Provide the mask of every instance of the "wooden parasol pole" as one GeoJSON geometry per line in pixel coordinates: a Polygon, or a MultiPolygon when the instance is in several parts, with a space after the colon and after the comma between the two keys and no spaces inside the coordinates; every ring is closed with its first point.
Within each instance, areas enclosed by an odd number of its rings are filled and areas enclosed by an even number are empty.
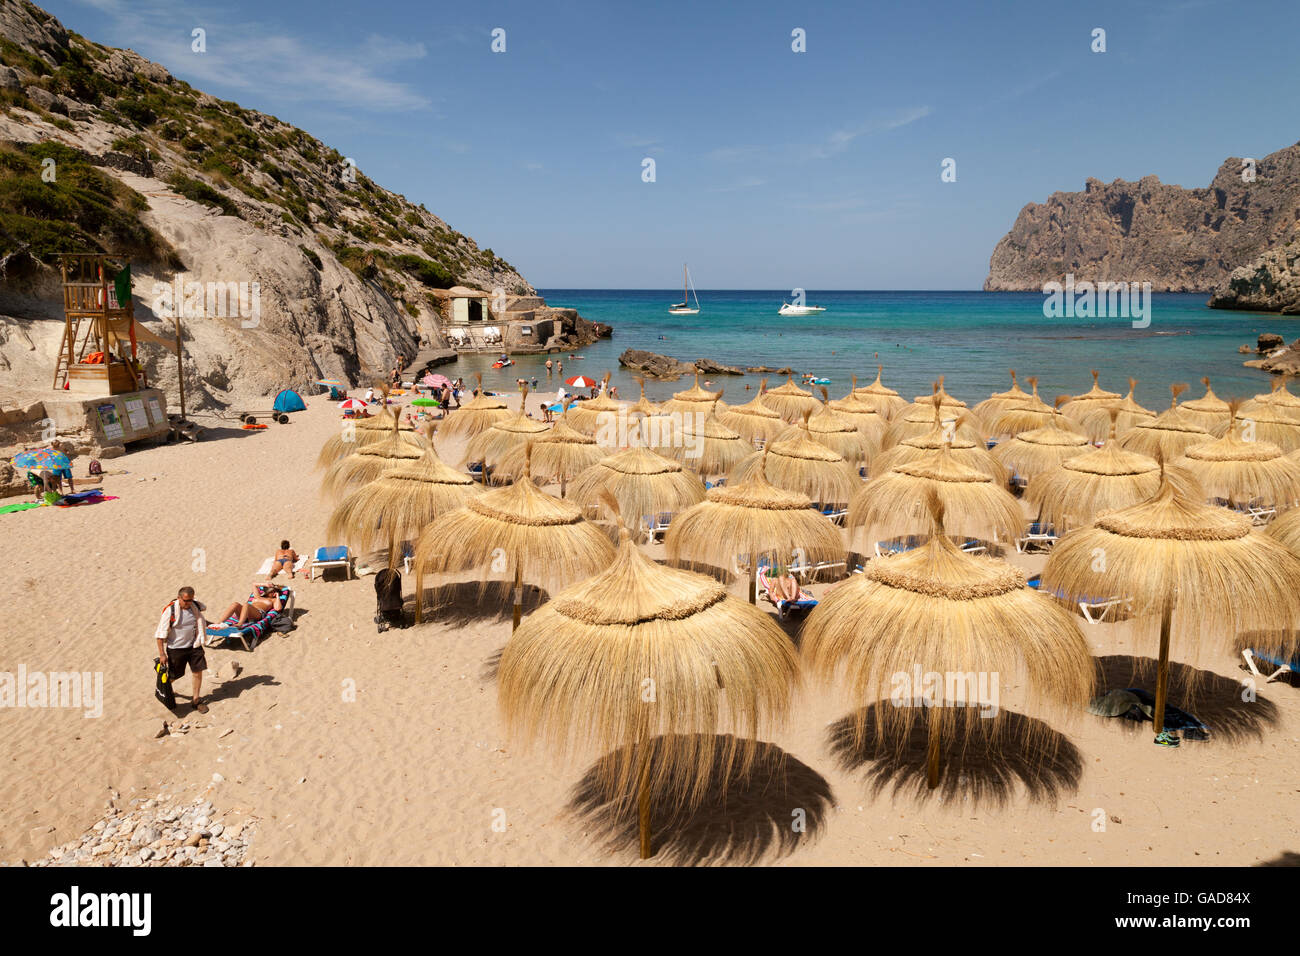
{"type": "Polygon", "coordinates": [[[1163,723],[1166,704],[1169,672],[1170,636],[1171,632],[1172,600],[1166,599],[1162,609],[1158,671],[1155,704],[1153,719],[1156,735],[1162,733],[1164,729],[1163,723]]]}
{"type": "Polygon", "coordinates": [[[929,721],[927,741],[927,779],[928,789],[934,790],[938,786],[940,774],[940,738],[935,730],[933,718],[929,721]]]}
{"type": "Polygon", "coordinates": [[[757,560],[751,554],[751,571],[749,583],[749,599],[750,603],[756,605],[757,573],[757,560]]]}
{"type": "Polygon", "coordinates": [[[183,379],[183,351],[179,315],[175,315],[174,320],[177,359],[178,361],[178,377],[180,412],[180,416],[183,422],[186,416],[185,409],[185,397],[183,379]]]}
{"type": "Polygon", "coordinates": [[[514,583],[513,594],[513,609],[512,634],[516,631],[521,622],[522,598],[521,573],[521,566],[517,560],[514,583]]]}

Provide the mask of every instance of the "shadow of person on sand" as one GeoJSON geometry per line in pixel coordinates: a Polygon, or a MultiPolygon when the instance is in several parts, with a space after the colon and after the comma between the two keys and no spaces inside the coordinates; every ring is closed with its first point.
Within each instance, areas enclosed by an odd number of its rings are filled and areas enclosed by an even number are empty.
{"type": "Polygon", "coordinates": [[[1062,795],[1076,791],[1084,768],[1080,752],[1072,742],[1044,722],[1005,709],[996,723],[980,716],[979,708],[956,708],[954,737],[940,750],[940,778],[938,788],[930,790],[927,783],[928,724],[925,707],[904,707],[908,721],[901,739],[885,740],[873,708],[869,707],[834,722],[828,732],[828,746],[842,769],[852,772],[864,769],[873,798],[890,789],[891,795],[925,799],[936,797],[945,804],[969,797],[973,807],[985,802],[999,807],[1008,803],[1022,786],[1030,802],[1053,803],[1062,795]],[[864,722],[862,736],[857,735],[855,724],[859,715],[864,722]]]}
{"type": "MultiPolygon", "coordinates": [[[[697,803],[685,801],[681,793],[689,791],[688,781],[673,779],[655,782],[650,802],[653,859],[673,865],[755,864],[766,855],[785,856],[817,836],[834,801],[830,785],[820,774],[772,743],[758,742],[747,768],[739,759],[727,760],[727,744],[735,741],[730,735],[717,735],[707,787],[697,803]]],[[[631,780],[623,790],[611,790],[604,772],[617,757],[613,753],[597,762],[574,788],[567,810],[612,852],[637,854],[639,843],[636,782],[631,780]]]]}
{"type": "MultiPolygon", "coordinates": [[[[1170,662],[1168,703],[1196,717],[1210,730],[1209,741],[1196,741],[1196,746],[1205,746],[1217,740],[1232,743],[1263,739],[1266,729],[1278,725],[1279,713],[1277,706],[1262,695],[1263,683],[1256,680],[1252,701],[1242,681],[1176,662],[1170,662]]],[[[1131,687],[1140,687],[1154,694],[1158,663],[1156,659],[1123,655],[1097,657],[1097,693],[1131,687]]],[[[1151,722],[1119,718],[1095,718],[1148,737],[1152,730],[1151,722]]]]}
{"type": "Polygon", "coordinates": [[[260,674],[242,676],[220,682],[210,689],[205,697],[211,702],[233,699],[256,687],[276,687],[281,685],[272,675],[260,674]]]}
{"type": "MultiPolygon", "coordinates": [[[[462,627],[485,621],[509,621],[512,616],[511,597],[502,598],[493,588],[483,593],[480,581],[449,583],[434,589],[426,583],[423,608],[423,624],[439,624],[451,627],[462,627]]],[[[526,615],[550,599],[548,593],[539,588],[524,586],[522,612],[526,615]]],[[[404,612],[410,621],[414,621],[416,595],[404,598],[404,612]]]]}
{"type": "Polygon", "coordinates": [[[1295,867],[1300,866],[1300,853],[1293,851],[1283,851],[1276,858],[1258,863],[1256,866],[1265,867],[1295,867]]]}

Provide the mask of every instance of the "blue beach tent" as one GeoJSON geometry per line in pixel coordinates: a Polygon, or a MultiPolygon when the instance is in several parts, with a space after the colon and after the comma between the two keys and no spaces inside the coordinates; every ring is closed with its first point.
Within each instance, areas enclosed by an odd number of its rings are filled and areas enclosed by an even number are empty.
{"type": "Polygon", "coordinates": [[[274,412],[294,412],[306,410],[306,405],[302,398],[294,391],[289,388],[280,392],[276,397],[273,407],[274,412]]]}

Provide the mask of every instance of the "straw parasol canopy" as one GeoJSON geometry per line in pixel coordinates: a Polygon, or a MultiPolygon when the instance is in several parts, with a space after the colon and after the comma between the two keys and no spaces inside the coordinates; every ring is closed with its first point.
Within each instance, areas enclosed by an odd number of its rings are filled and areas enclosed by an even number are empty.
{"type": "Polygon", "coordinates": [[[896,391],[887,387],[882,384],[883,365],[877,365],[878,374],[874,382],[861,388],[855,388],[855,392],[874,407],[879,414],[888,421],[899,411],[908,404],[896,391]]]}
{"type": "Polygon", "coordinates": [[[315,464],[316,469],[326,468],[363,446],[388,439],[393,432],[394,422],[397,422],[397,431],[409,444],[418,449],[424,448],[424,441],[412,424],[401,422],[399,416],[385,406],[381,406],[379,411],[374,417],[361,419],[340,419],[340,433],[329,438],[323,445],[315,464]]]}
{"type": "Polygon", "coordinates": [[[1300,618],[1300,559],[1278,541],[1252,529],[1250,519],[1233,511],[1193,501],[1166,478],[1151,500],[1099,515],[1092,526],[1061,537],[1052,551],[1043,574],[1044,588],[1074,601],[1114,595],[1128,600],[1140,625],[1138,633],[1149,638],[1159,619],[1159,667],[1154,718],[1158,744],[1177,745],[1177,739],[1163,733],[1172,637],[1178,634],[1180,649],[1192,650],[1210,640],[1229,653],[1237,652],[1239,635],[1250,630],[1252,647],[1292,654],[1296,644],[1295,622],[1300,618]],[[1175,611],[1179,611],[1176,631],[1171,623],[1175,611]]]}
{"type": "Polygon", "coordinates": [[[897,466],[925,459],[934,452],[946,446],[950,449],[953,460],[987,475],[1000,485],[1004,485],[1009,477],[1007,470],[988,450],[982,438],[971,438],[971,430],[961,418],[944,423],[939,417],[936,405],[936,416],[929,430],[921,435],[904,439],[873,458],[870,469],[871,477],[878,477],[897,466]]]}
{"type": "Polygon", "coordinates": [[[326,472],[322,480],[322,495],[326,497],[340,497],[350,491],[378,478],[390,467],[420,460],[430,447],[427,439],[417,435],[420,445],[414,445],[400,432],[394,418],[387,438],[358,448],[355,452],[335,462],[326,472]]]}
{"type": "Polygon", "coordinates": [[[1110,440],[1102,448],[1089,450],[1067,459],[1057,467],[1037,475],[1029,482],[1025,492],[1025,499],[1037,513],[1040,521],[1053,524],[1059,532],[1090,524],[1101,512],[1130,506],[1146,500],[1156,492],[1160,483],[1160,467],[1157,461],[1144,455],[1122,449],[1115,440],[1115,421],[1121,410],[1113,406],[1109,411],[1112,422],[1110,440]]]}
{"type": "Polygon", "coordinates": [[[1120,394],[1101,389],[1098,384],[1099,376],[1099,370],[1092,369],[1093,386],[1089,391],[1080,395],[1070,397],[1067,403],[1061,407],[1062,414],[1075,421],[1081,421],[1083,416],[1091,409],[1106,406],[1123,398],[1120,394]]]}
{"type": "Polygon", "coordinates": [[[520,412],[496,422],[470,439],[462,457],[462,462],[482,462],[489,468],[496,468],[506,454],[541,438],[552,430],[550,425],[527,416],[524,412],[529,391],[525,385],[521,391],[520,412]]]}
{"type": "Polygon", "coordinates": [[[943,406],[938,383],[927,407],[918,402],[908,406],[892,418],[881,440],[882,449],[887,450],[906,440],[928,435],[937,425],[948,433],[955,434],[970,442],[984,445],[985,439],[979,424],[968,411],[963,411],[959,406],[943,406]]]}
{"type": "Polygon", "coordinates": [[[326,535],[329,540],[341,540],[363,553],[384,548],[388,553],[388,568],[395,568],[400,562],[398,544],[416,538],[425,525],[446,513],[464,505],[480,489],[469,476],[453,469],[441,461],[430,446],[418,461],[391,466],[380,477],[348,494],[330,516],[326,535]]]}
{"type": "Polygon", "coordinates": [[[1152,419],[1138,424],[1126,432],[1122,432],[1118,440],[1121,448],[1140,453],[1159,460],[1170,461],[1179,457],[1192,446],[1213,440],[1213,435],[1183,414],[1178,405],[1177,399],[1189,386],[1185,384],[1171,385],[1171,404],[1169,409],[1152,419]]]}
{"type": "Polygon", "coordinates": [[[983,421],[993,421],[1003,413],[1021,405],[1033,397],[1019,387],[1016,370],[1011,369],[1010,374],[1012,382],[1012,388],[1003,392],[994,393],[988,398],[977,404],[972,410],[983,421]]]}
{"type": "MultiPolygon", "coordinates": [[[[1119,416],[1115,423],[1118,433],[1122,435],[1137,425],[1155,419],[1156,413],[1138,404],[1133,397],[1137,380],[1130,377],[1128,395],[1113,406],[1118,408],[1119,416]]],[[[1111,419],[1109,415],[1109,409],[1112,405],[1105,403],[1097,403],[1100,407],[1085,410],[1080,422],[1085,434],[1094,442],[1105,440],[1111,429],[1111,419]]]]}
{"type": "MultiPolygon", "coordinates": [[[[1089,449],[1091,444],[1086,436],[1061,427],[1062,416],[1057,412],[1045,426],[1021,433],[995,446],[990,454],[1022,478],[1028,479],[1051,470],[1068,460],[1089,449]]],[[[1057,401],[1057,409],[1064,403],[1068,397],[1062,395],[1057,401]]]]}
{"type": "Polygon", "coordinates": [[[830,401],[829,405],[836,412],[854,425],[866,438],[869,450],[878,451],[887,426],[886,418],[878,412],[873,404],[861,396],[857,391],[857,379],[856,374],[853,378],[853,387],[844,398],[830,401]]]}
{"type": "Polygon", "coordinates": [[[1291,508],[1284,514],[1280,514],[1277,519],[1270,523],[1266,530],[1267,534],[1281,543],[1293,553],[1300,557],[1300,508],[1291,508]]]}
{"type": "Polygon", "coordinates": [[[895,742],[904,739],[916,716],[906,705],[928,704],[928,784],[938,786],[940,754],[946,744],[977,726],[994,739],[1005,711],[995,706],[990,720],[959,721],[958,707],[996,705],[996,701],[979,701],[977,689],[948,675],[1001,674],[1004,680],[1023,672],[1031,707],[1058,706],[1064,715],[1082,706],[1093,692],[1094,664],[1086,640],[1074,617],[1049,599],[1026,587],[1024,573],[993,557],[964,554],[947,536],[946,512],[933,494],[927,502],[933,530],[927,543],[887,561],[871,561],[863,572],[824,594],[801,631],[801,650],[812,673],[828,683],[840,683],[851,700],[868,704],[853,717],[857,742],[863,743],[869,719],[895,742]],[[898,674],[924,686],[899,687],[898,674]],[[939,681],[930,684],[929,675],[939,675],[939,681]]]}
{"type": "Polygon", "coordinates": [[[416,545],[414,563],[417,585],[417,621],[422,616],[423,576],[475,571],[480,573],[480,587],[483,592],[493,589],[504,596],[514,589],[515,623],[517,627],[520,612],[521,584],[537,585],[551,593],[607,567],[614,553],[606,532],[584,519],[581,506],[544,493],[532,482],[526,463],[524,480],[471,497],[464,506],[441,516],[426,526],[416,545]]]}
{"type": "Polygon", "coordinates": [[[608,493],[616,501],[621,519],[627,527],[638,528],[643,517],[664,513],[675,514],[702,500],[706,494],[701,478],[678,463],[643,447],[633,447],[605,457],[585,470],[574,479],[571,489],[571,500],[590,509],[600,503],[602,493],[608,493]]]}
{"type": "Polygon", "coordinates": [[[498,397],[487,395],[482,388],[482,373],[476,373],[477,394],[472,400],[453,412],[448,414],[440,429],[440,434],[444,439],[455,438],[469,439],[486,430],[496,423],[510,418],[512,414],[505,402],[498,397]]]}
{"type": "Polygon", "coordinates": [[[762,452],[754,453],[736,466],[729,477],[730,481],[743,480],[759,468],[764,469],[765,477],[777,487],[803,494],[820,507],[844,507],[861,483],[856,469],[837,453],[811,438],[805,420],[794,437],[769,443],[762,452]]]}
{"type": "Polygon", "coordinates": [[[810,392],[803,389],[793,383],[793,377],[789,376],[787,382],[775,389],[759,393],[767,406],[778,413],[788,423],[797,423],[802,419],[805,412],[811,413],[817,410],[819,404],[810,392]]]}
{"type": "Polygon", "coordinates": [[[1232,420],[1229,414],[1229,403],[1215,395],[1210,386],[1210,379],[1204,376],[1201,380],[1206,390],[1205,395],[1200,398],[1185,402],[1179,407],[1185,417],[1217,437],[1222,437],[1228,430],[1232,420]]]}
{"type": "Polygon", "coordinates": [[[567,423],[567,402],[564,415],[557,419],[550,429],[527,443],[518,445],[501,455],[496,471],[498,477],[514,481],[522,477],[528,464],[528,444],[532,445],[531,472],[533,480],[543,484],[550,481],[559,481],[561,488],[561,498],[565,497],[568,481],[607,455],[607,450],[599,447],[595,439],[576,430],[567,423]]]}
{"type": "Polygon", "coordinates": [[[736,432],[723,425],[711,407],[707,412],[702,409],[696,409],[684,414],[681,423],[667,436],[661,435],[655,449],[658,453],[681,463],[705,479],[726,474],[753,452],[753,446],[736,432]]]}
{"type": "Polygon", "coordinates": [[[944,508],[947,529],[952,533],[990,541],[1011,541],[1023,532],[1025,520],[1017,499],[988,475],[956,461],[949,449],[945,446],[914,461],[899,465],[863,484],[853,496],[845,522],[851,537],[858,528],[864,529],[866,541],[872,542],[926,532],[932,526],[926,503],[934,496],[944,508]]]}
{"type": "Polygon", "coordinates": [[[1260,394],[1243,404],[1240,410],[1242,417],[1265,417],[1282,419],[1300,418],[1300,398],[1288,391],[1286,377],[1275,377],[1271,384],[1271,392],[1267,394],[1260,394]]]}
{"type": "Polygon", "coordinates": [[[585,582],[568,587],[532,614],[512,636],[501,655],[499,670],[500,702],[507,729],[514,738],[539,741],[560,756],[594,750],[611,755],[599,763],[600,789],[612,801],[637,792],[641,858],[651,857],[650,793],[690,807],[703,799],[719,761],[725,778],[736,760],[746,773],[760,737],[786,718],[798,673],[798,659],[790,640],[768,614],[728,596],[720,582],[700,574],[656,564],[637,551],[626,529],[621,529],[619,547],[606,568],[585,582]]]}
{"type": "Polygon", "coordinates": [[[735,570],[737,556],[746,556],[750,566],[749,600],[756,601],[755,578],[759,556],[767,555],[784,564],[794,552],[800,554],[808,564],[842,559],[846,551],[840,530],[812,507],[813,502],[806,494],[777,488],[765,477],[761,463],[745,478],[727,486],[714,487],[708,491],[704,500],[674,517],[664,538],[671,561],[735,570]]]}
{"type": "Polygon", "coordinates": [[[636,379],[640,388],[640,398],[628,408],[629,419],[634,419],[666,414],[661,405],[652,402],[647,399],[645,393],[645,378],[636,379]]]}
{"type": "MultiPolygon", "coordinates": [[[[1038,393],[1038,377],[1031,377],[1026,380],[1031,384],[1032,394],[1028,400],[1000,414],[990,426],[989,435],[1014,437],[1022,432],[1044,427],[1050,424],[1056,416],[1056,409],[1042,401],[1038,393]]],[[[1083,435],[1084,429],[1068,418],[1057,422],[1057,427],[1083,435]]]]}
{"type": "MultiPolygon", "coordinates": [[[[807,418],[808,436],[841,456],[852,466],[863,467],[868,463],[871,449],[862,434],[853,423],[830,407],[823,387],[823,402],[819,410],[807,418]]],[[[790,440],[798,437],[804,425],[790,425],[778,436],[777,441],[790,440]]]]}
{"type": "Polygon", "coordinates": [[[682,391],[674,393],[671,399],[662,404],[661,409],[664,413],[675,413],[679,415],[688,416],[696,413],[707,414],[722,395],[722,390],[711,392],[700,387],[699,382],[699,372],[694,374],[694,383],[692,387],[682,391]]]}
{"type": "Polygon", "coordinates": [[[750,401],[740,405],[727,407],[719,412],[719,419],[724,426],[736,432],[747,441],[765,443],[774,439],[786,429],[787,424],[780,414],[766,404],[763,393],[766,388],[767,378],[760,380],[759,392],[750,401]]]}
{"type": "Polygon", "coordinates": [[[589,436],[595,437],[598,443],[605,447],[614,447],[623,443],[618,433],[620,422],[626,427],[628,406],[609,397],[606,389],[611,373],[606,372],[602,381],[601,391],[596,398],[576,403],[566,412],[566,418],[574,429],[589,436]]]}
{"type": "Polygon", "coordinates": [[[1248,415],[1240,410],[1237,417],[1241,424],[1243,435],[1249,440],[1270,442],[1280,447],[1285,453],[1290,454],[1300,451],[1300,419],[1290,417],[1281,408],[1265,406],[1248,415]]]}
{"type": "Polygon", "coordinates": [[[1195,476],[1209,500],[1222,499],[1233,505],[1259,502],[1273,507],[1278,511],[1293,507],[1300,498],[1300,460],[1284,453],[1278,445],[1264,440],[1247,440],[1243,434],[1249,427],[1249,423],[1235,424],[1238,403],[1233,402],[1224,417],[1233,423],[1222,438],[1192,447],[1183,456],[1170,464],[1170,471],[1183,471],[1195,476]]]}

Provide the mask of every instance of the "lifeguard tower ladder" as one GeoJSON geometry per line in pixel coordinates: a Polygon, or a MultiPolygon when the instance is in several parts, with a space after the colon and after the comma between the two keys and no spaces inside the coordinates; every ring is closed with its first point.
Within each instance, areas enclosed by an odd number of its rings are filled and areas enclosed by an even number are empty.
{"type": "Polygon", "coordinates": [[[133,297],[128,296],[126,303],[118,303],[114,278],[129,265],[129,260],[98,253],[61,255],[62,280],[65,316],[65,329],[56,364],[53,387],[91,395],[113,395],[138,390],[144,386],[144,377],[131,353],[130,334],[134,320],[133,297]]]}

